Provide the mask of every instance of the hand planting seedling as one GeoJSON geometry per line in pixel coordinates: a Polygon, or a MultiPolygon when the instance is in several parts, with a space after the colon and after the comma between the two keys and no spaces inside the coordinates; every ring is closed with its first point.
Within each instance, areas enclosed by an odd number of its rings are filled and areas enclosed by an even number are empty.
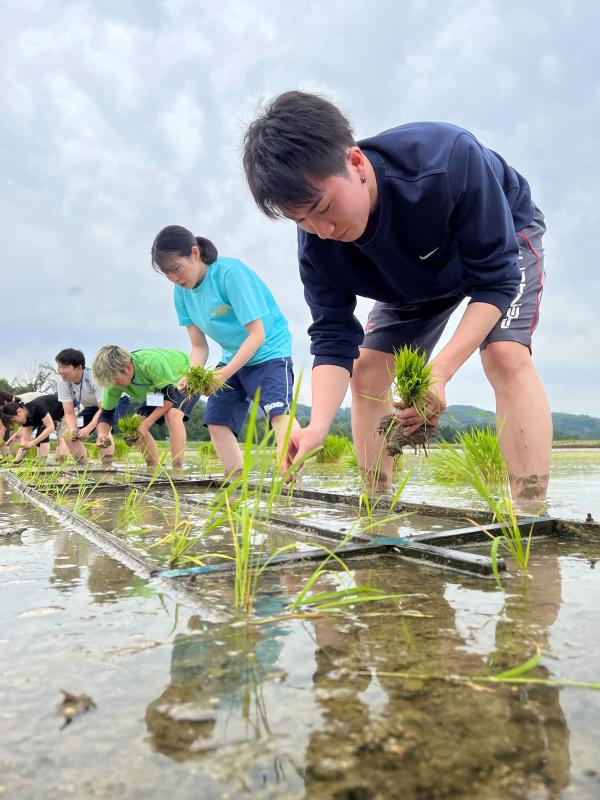
{"type": "Polygon", "coordinates": [[[190,367],[183,377],[185,384],[183,388],[184,393],[188,396],[213,394],[220,388],[225,385],[219,379],[217,369],[204,367],[199,365],[190,367]]]}
{"type": "Polygon", "coordinates": [[[142,422],[142,417],[136,414],[121,417],[118,421],[117,428],[127,445],[131,446],[137,444],[139,437],[139,429],[142,422]]]}
{"type": "Polygon", "coordinates": [[[414,408],[424,421],[422,426],[408,436],[404,435],[404,426],[395,414],[384,415],[379,423],[378,432],[386,439],[386,452],[392,456],[402,454],[403,447],[410,446],[417,452],[421,449],[426,453],[429,440],[438,430],[437,422],[429,422],[427,399],[435,380],[431,367],[426,363],[425,358],[418,350],[405,345],[402,349],[394,351],[394,373],[392,387],[393,400],[405,408],[414,408]]]}
{"type": "Polygon", "coordinates": [[[68,441],[72,441],[70,442],[77,441],[79,438],[79,431],[77,430],[73,430],[67,429],[64,434],[63,438],[68,441]]]}

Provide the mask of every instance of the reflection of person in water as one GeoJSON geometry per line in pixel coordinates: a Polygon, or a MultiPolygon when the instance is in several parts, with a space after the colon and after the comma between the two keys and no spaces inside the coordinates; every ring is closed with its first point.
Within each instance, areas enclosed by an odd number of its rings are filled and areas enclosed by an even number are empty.
{"type": "MultiPolygon", "coordinates": [[[[154,748],[177,761],[201,756],[203,752],[214,747],[220,718],[227,723],[227,742],[249,738],[254,740],[269,732],[267,712],[262,695],[262,682],[273,677],[286,630],[277,624],[262,628],[245,625],[237,627],[227,623],[213,624],[191,617],[188,625],[195,633],[175,635],[172,654],[170,682],[161,695],[147,707],[146,722],[154,748]]],[[[284,600],[274,596],[257,597],[254,608],[258,616],[272,616],[282,613],[284,600]]]]}
{"type": "Polygon", "coordinates": [[[59,529],[54,536],[55,557],[52,571],[49,580],[53,587],[64,593],[69,593],[82,582],[82,568],[88,567],[87,583],[93,602],[100,603],[114,602],[131,592],[134,576],[131,570],[119,562],[91,546],[81,536],[59,529]]]}
{"type": "MultiPolygon", "coordinates": [[[[385,591],[397,591],[401,572],[402,592],[420,592],[426,584],[429,597],[416,602],[431,618],[399,618],[391,625],[389,616],[372,617],[352,630],[335,618],[322,618],[315,623],[317,669],[313,678],[324,724],[312,733],[306,752],[306,794],[319,790],[329,797],[476,797],[480,800],[491,800],[546,786],[555,798],[569,781],[568,734],[555,689],[541,686],[524,690],[507,685],[475,687],[467,684],[386,677],[385,673],[394,672],[434,675],[478,675],[486,671],[480,654],[471,651],[456,630],[454,611],[444,598],[445,581],[440,574],[420,565],[405,571],[396,561],[388,570],[383,562],[377,572],[377,586],[385,591]]],[[[493,673],[521,662],[532,653],[531,625],[520,626],[513,618],[513,596],[508,597],[508,624],[497,626],[493,673]]],[[[560,602],[560,583],[544,562],[544,577],[529,583],[544,585],[546,618],[534,593],[529,607],[536,637],[542,624],[546,630],[553,621],[560,602]]],[[[464,578],[461,586],[493,591],[496,587],[464,578]]],[[[357,582],[367,582],[368,575],[357,575],[357,582]]],[[[474,597],[472,611],[478,611],[474,597]]]]}

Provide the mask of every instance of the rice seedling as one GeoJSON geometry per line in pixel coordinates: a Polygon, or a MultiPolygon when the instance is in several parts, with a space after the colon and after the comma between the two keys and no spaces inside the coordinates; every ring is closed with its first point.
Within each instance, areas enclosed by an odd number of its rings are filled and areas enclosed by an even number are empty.
{"type": "Polygon", "coordinates": [[[438,431],[437,425],[428,421],[428,412],[427,399],[435,380],[431,368],[417,348],[406,346],[394,351],[394,371],[392,385],[392,397],[394,401],[402,403],[405,408],[414,407],[425,423],[408,437],[404,435],[402,426],[394,414],[385,415],[379,423],[378,432],[385,438],[387,454],[394,456],[402,453],[403,447],[410,446],[417,452],[421,450],[427,455],[429,441],[433,433],[438,431]]]}
{"type": "MultiPolygon", "coordinates": [[[[214,500],[205,525],[207,531],[226,524],[231,534],[235,561],[234,586],[234,606],[247,615],[251,615],[262,575],[276,557],[296,548],[296,543],[292,542],[266,554],[264,550],[264,538],[256,536],[259,528],[266,525],[291,473],[281,475],[281,466],[291,432],[298,390],[298,385],[290,414],[290,421],[278,462],[279,471],[268,481],[269,470],[263,457],[266,450],[272,447],[273,434],[267,430],[255,446],[256,422],[259,395],[255,397],[250,414],[243,452],[243,465],[241,474],[221,489],[214,500]]],[[[349,570],[339,555],[321,543],[310,542],[310,546],[323,551],[324,558],[312,573],[282,618],[289,619],[310,614],[333,613],[355,603],[401,597],[401,595],[388,595],[367,586],[356,586],[335,592],[313,592],[316,583],[331,572],[331,566],[338,566],[349,575],[349,570]]],[[[344,546],[352,537],[354,531],[350,530],[340,546],[344,546]]],[[[406,480],[397,492],[396,503],[404,487],[406,480]]]]}
{"type": "Polygon", "coordinates": [[[351,444],[349,440],[346,436],[341,436],[333,434],[328,434],[325,439],[323,445],[316,455],[315,460],[320,463],[334,463],[339,461],[346,452],[351,448],[351,444]]]}
{"type": "Polygon", "coordinates": [[[227,385],[219,381],[216,369],[207,367],[200,365],[190,367],[183,377],[186,382],[184,393],[188,396],[212,394],[222,387],[227,385]]]}
{"type": "Polygon", "coordinates": [[[431,466],[435,480],[445,484],[458,484],[465,482],[465,474],[461,453],[467,453],[473,464],[486,484],[494,486],[506,485],[508,478],[508,474],[505,462],[500,449],[498,437],[495,431],[489,426],[483,429],[475,429],[470,432],[461,433],[455,445],[445,441],[439,442],[439,450],[431,456],[431,466]]]}
{"type": "Polygon", "coordinates": [[[158,465],[142,492],[137,487],[133,487],[128,494],[126,498],[116,523],[115,530],[125,532],[132,526],[137,524],[141,518],[143,511],[142,505],[146,497],[152,486],[158,478],[163,468],[162,463],[158,465]]]}
{"type": "Polygon", "coordinates": [[[86,464],[86,468],[78,478],[76,482],[77,488],[77,493],[70,504],[73,513],[84,515],[88,514],[94,509],[98,509],[98,501],[90,499],[101,481],[90,484],[88,482],[89,472],[89,468],[86,464]]]}
{"type": "Polygon", "coordinates": [[[181,506],[179,492],[167,470],[163,468],[164,476],[168,479],[173,496],[174,508],[172,514],[167,513],[164,509],[161,509],[168,524],[169,528],[165,536],[153,543],[150,547],[158,547],[167,544],[171,545],[168,560],[168,567],[174,568],[184,563],[192,563],[203,566],[205,558],[219,554],[209,554],[202,557],[190,555],[190,551],[202,536],[202,532],[191,536],[192,522],[189,518],[182,519],[181,514],[181,506]]]}
{"type": "MultiPolygon", "coordinates": [[[[471,685],[475,686],[482,683],[489,684],[532,685],[583,688],[600,691],[600,682],[545,678],[530,676],[529,673],[539,665],[542,655],[540,648],[536,645],[536,651],[533,656],[515,667],[503,671],[494,675],[477,675],[473,676],[432,674],[409,672],[378,672],[379,677],[405,679],[434,680],[471,685]]],[[[360,672],[357,674],[370,675],[370,672],[360,672]]]]}
{"type": "Polygon", "coordinates": [[[132,414],[120,418],[117,423],[117,428],[123,439],[128,446],[132,446],[138,443],[139,435],[139,429],[143,418],[137,414],[132,414]]]}
{"type": "Polygon", "coordinates": [[[114,452],[114,458],[118,460],[124,460],[129,455],[130,449],[128,445],[123,438],[116,437],[114,440],[115,449],[114,452]]]}
{"type": "Polygon", "coordinates": [[[205,456],[209,458],[217,458],[217,454],[214,446],[212,441],[201,442],[198,446],[198,452],[199,456],[205,456]]]}
{"type": "Polygon", "coordinates": [[[395,515],[394,510],[398,503],[411,475],[410,471],[400,483],[392,495],[389,508],[390,514],[382,518],[376,518],[375,514],[378,506],[386,496],[383,495],[373,498],[366,492],[361,493],[359,499],[358,512],[360,527],[361,531],[365,533],[376,530],[386,524],[396,522],[402,517],[407,516],[407,512],[395,515]],[[366,517],[366,524],[363,522],[366,517]]]}
{"type": "MultiPolygon", "coordinates": [[[[293,614],[296,611],[309,608],[316,612],[336,612],[345,607],[359,603],[402,598],[407,595],[397,594],[389,594],[368,585],[353,585],[343,589],[313,593],[313,589],[319,580],[326,575],[336,574],[331,572],[330,566],[331,562],[336,563],[347,576],[351,577],[351,573],[345,562],[333,551],[323,545],[314,545],[323,550],[326,554],[325,558],[318,565],[308,578],[295,598],[286,609],[293,614]]],[[[343,541],[344,544],[351,536],[347,536],[343,541]]]]}
{"type": "Polygon", "coordinates": [[[481,474],[479,461],[470,449],[456,450],[452,449],[452,467],[459,481],[470,485],[486,504],[493,515],[493,520],[501,526],[501,534],[496,536],[478,523],[468,520],[483,531],[492,539],[491,550],[492,568],[496,582],[500,588],[501,583],[497,566],[498,551],[501,546],[507,551],[517,564],[522,574],[526,574],[530,553],[531,540],[533,529],[532,524],[526,539],[522,535],[517,517],[508,494],[509,490],[507,481],[497,486],[492,486],[481,474]],[[499,496],[494,495],[495,490],[499,491],[499,496]]]}

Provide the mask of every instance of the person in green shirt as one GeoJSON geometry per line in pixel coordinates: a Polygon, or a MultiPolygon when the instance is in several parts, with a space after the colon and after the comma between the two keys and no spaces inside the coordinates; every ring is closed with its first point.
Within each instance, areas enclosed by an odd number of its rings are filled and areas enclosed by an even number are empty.
{"type": "Polygon", "coordinates": [[[176,385],[190,367],[189,356],[179,350],[157,348],[136,350],[131,352],[117,345],[106,345],[99,350],[94,359],[92,369],[95,382],[103,387],[102,408],[97,427],[98,443],[101,447],[108,438],[110,428],[114,421],[114,412],[122,393],[126,394],[135,402],[141,403],[136,413],[144,417],[139,430],[138,443],[147,466],[155,466],[159,463],[157,445],[150,432],[152,424],[166,422],[169,433],[173,467],[182,467],[186,443],[185,423],[199,397],[185,397],[176,385]]]}

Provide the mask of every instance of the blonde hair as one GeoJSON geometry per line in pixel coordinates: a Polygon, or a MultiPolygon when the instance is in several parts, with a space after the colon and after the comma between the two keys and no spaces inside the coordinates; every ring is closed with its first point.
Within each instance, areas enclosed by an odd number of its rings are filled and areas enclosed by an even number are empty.
{"type": "Polygon", "coordinates": [[[117,345],[107,345],[100,348],[93,361],[92,368],[94,379],[101,386],[105,386],[114,383],[115,377],[123,372],[132,360],[131,353],[125,349],[117,345]]]}

